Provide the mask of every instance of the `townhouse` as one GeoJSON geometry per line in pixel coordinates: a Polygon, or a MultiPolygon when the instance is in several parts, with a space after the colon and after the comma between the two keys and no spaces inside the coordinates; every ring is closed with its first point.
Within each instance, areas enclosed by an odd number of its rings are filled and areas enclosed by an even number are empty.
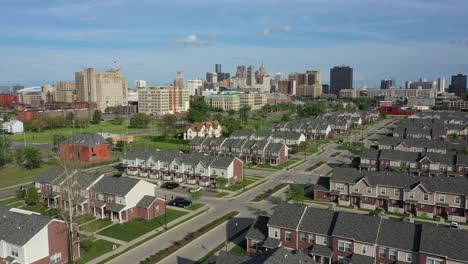
{"type": "Polygon", "coordinates": [[[450,123],[444,123],[447,121],[443,120],[413,119],[409,119],[400,121],[391,133],[393,137],[409,138],[418,139],[444,139],[452,137],[466,137],[468,134],[468,124],[450,123]]]}
{"type": "Polygon", "coordinates": [[[265,140],[276,143],[282,143],[288,146],[297,145],[301,144],[301,143],[306,141],[306,136],[302,133],[297,132],[277,131],[267,131],[245,130],[236,130],[231,133],[230,138],[233,139],[242,139],[257,140],[257,141],[261,140],[265,140]]]}
{"type": "Polygon", "coordinates": [[[360,163],[359,166],[360,170],[375,171],[394,171],[407,172],[414,175],[423,176],[436,176],[443,175],[464,177],[468,176],[468,156],[461,154],[443,154],[432,152],[411,152],[386,149],[379,150],[373,149],[364,149],[360,159],[360,163]]]}
{"type": "Polygon", "coordinates": [[[122,165],[126,174],[131,175],[136,175],[156,179],[161,179],[164,181],[184,182],[190,184],[197,184],[203,186],[208,186],[215,185],[219,178],[224,178],[229,186],[243,181],[243,161],[233,156],[225,155],[212,155],[200,153],[182,153],[175,151],[141,150],[131,150],[124,155],[122,165]]]}
{"type": "Polygon", "coordinates": [[[346,121],[336,122],[330,122],[330,121],[318,118],[304,118],[285,122],[277,123],[272,126],[272,131],[281,132],[290,132],[301,133],[305,135],[307,139],[316,139],[327,138],[332,131],[338,131],[336,130],[342,131],[348,129],[348,124],[346,121]],[[340,126],[336,126],[337,123],[340,126]]]}
{"type": "MultiPolygon", "coordinates": [[[[68,229],[66,223],[60,220],[49,217],[43,216],[38,213],[15,208],[12,208],[0,205],[0,263],[12,263],[25,264],[30,263],[34,264],[45,263],[67,263],[69,258],[68,243],[68,229]]],[[[80,258],[79,236],[75,230],[73,248],[74,252],[73,256],[76,261],[80,258]]]]}
{"type": "Polygon", "coordinates": [[[467,114],[463,112],[454,112],[434,111],[426,111],[422,112],[417,112],[408,118],[410,119],[427,120],[427,122],[442,122],[446,124],[468,124],[468,114],[467,114]]]}
{"type": "Polygon", "coordinates": [[[71,137],[60,143],[58,147],[60,157],[66,160],[77,161],[87,163],[99,162],[108,161],[112,159],[111,155],[112,151],[111,148],[111,144],[104,139],[101,135],[97,134],[86,133],[82,133],[71,137]]]}
{"type": "Polygon", "coordinates": [[[209,153],[213,155],[233,156],[237,157],[246,163],[267,164],[274,166],[282,164],[288,160],[288,148],[286,144],[282,143],[275,143],[274,141],[262,140],[252,140],[247,138],[243,139],[223,138],[201,138],[197,137],[189,142],[190,152],[193,153],[209,153]]]}
{"type": "Polygon", "coordinates": [[[468,145],[465,140],[444,140],[440,139],[436,140],[408,138],[390,137],[380,137],[375,141],[370,144],[370,148],[375,148],[381,150],[385,149],[390,150],[394,150],[410,152],[430,152],[434,153],[447,154],[450,152],[455,152],[462,153],[468,145]]]}
{"type": "Polygon", "coordinates": [[[294,251],[290,251],[284,248],[278,248],[267,251],[251,256],[241,255],[227,251],[220,251],[218,255],[211,258],[202,263],[209,264],[262,264],[260,263],[269,264],[296,264],[300,263],[315,264],[321,264],[313,260],[311,256],[300,250],[294,251]],[[214,261],[210,259],[215,258],[214,261]]]}
{"type": "Polygon", "coordinates": [[[371,210],[379,209],[391,212],[421,216],[432,218],[437,216],[451,221],[455,221],[465,223],[468,217],[468,196],[466,192],[468,189],[468,179],[459,177],[426,177],[414,176],[399,172],[377,172],[359,171],[348,168],[336,168],[328,181],[319,185],[314,186],[314,199],[334,202],[342,206],[351,206],[371,210]]]}
{"type": "Polygon", "coordinates": [[[67,209],[66,208],[73,207],[75,212],[82,214],[91,214],[98,218],[108,218],[117,223],[124,223],[136,218],[147,220],[153,219],[165,212],[165,203],[164,199],[154,196],[155,192],[155,185],[143,180],[126,177],[108,176],[89,173],[81,173],[69,172],[59,169],[51,169],[38,177],[35,184],[37,189],[39,189],[41,198],[48,207],[67,209]]]}
{"type": "Polygon", "coordinates": [[[308,207],[303,205],[285,203],[278,206],[271,216],[259,216],[251,227],[246,236],[248,252],[259,254],[280,248],[292,251],[305,253],[313,258],[315,262],[324,264],[337,263],[369,264],[380,263],[412,263],[429,264],[468,263],[468,252],[464,248],[468,243],[468,232],[430,224],[414,224],[393,220],[385,219],[375,216],[308,207]]]}
{"type": "Polygon", "coordinates": [[[215,120],[214,121],[210,121],[195,123],[190,124],[185,127],[183,134],[183,138],[186,140],[190,140],[194,138],[195,137],[221,137],[223,131],[221,126],[219,122],[215,120]]]}

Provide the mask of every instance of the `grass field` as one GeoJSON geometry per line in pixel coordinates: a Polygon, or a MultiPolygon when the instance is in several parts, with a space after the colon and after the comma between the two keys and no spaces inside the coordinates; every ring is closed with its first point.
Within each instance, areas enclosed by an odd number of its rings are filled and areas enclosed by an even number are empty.
{"type": "Polygon", "coordinates": [[[243,241],[239,243],[241,244],[236,244],[229,252],[237,254],[242,255],[248,256],[249,254],[246,250],[246,240],[241,240],[243,241]]]}
{"type": "Polygon", "coordinates": [[[262,169],[266,170],[270,170],[275,171],[282,170],[286,168],[292,168],[300,164],[304,160],[297,158],[291,158],[286,162],[280,165],[272,166],[268,164],[264,164],[251,166],[249,168],[262,170],[262,169]]]}
{"type": "Polygon", "coordinates": [[[111,219],[99,219],[92,222],[86,224],[80,227],[80,230],[92,233],[97,231],[103,228],[112,224],[113,223],[109,220],[111,219]]]}
{"type": "MultiPolygon", "coordinates": [[[[71,128],[58,128],[46,130],[42,132],[26,132],[26,139],[28,142],[41,143],[52,143],[52,138],[54,134],[62,134],[68,137],[74,134],[85,133],[85,132],[94,133],[104,132],[111,133],[117,133],[115,134],[123,133],[127,131],[127,123],[129,122],[125,122],[121,125],[116,125],[109,121],[98,124],[90,124],[85,128],[81,128],[75,127],[75,129],[71,128]]],[[[25,137],[21,134],[9,136],[12,141],[23,141],[25,137]]],[[[128,130],[131,131],[142,130],[139,128],[129,128],[128,130]]]]}
{"type": "Polygon", "coordinates": [[[194,211],[204,206],[204,204],[202,203],[192,203],[191,205],[185,208],[185,209],[189,210],[194,211]]]}
{"type": "Polygon", "coordinates": [[[346,142],[336,147],[337,150],[344,150],[355,151],[357,154],[362,153],[362,149],[364,148],[364,143],[362,142],[346,142]]]}
{"type": "MultiPolygon", "coordinates": [[[[134,220],[124,224],[117,224],[105,229],[98,233],[98,234],[106,236],[125,241],[130,241],[159,227],[164,226],[165,217],[166,216],[162,215],[152,220],[144,221],[134,220]]],[[[166,213],[167,221],[168,223],[188,213],[187,212],[176,210],[171,209],[167,209],[166,213]]]]}
{"type": "Polygon", "coordinates": [[[13,197],[11,197],[6,199],[0,200],[0,205],[6,205],[19,202],[24,200],[18,198],[15,196],[13,197]]]}
{"type": "Polygon", "coordinates": [[[305,171],[312,171],[316,169],[327,162],[324,161],[320,161],[316,163],[312,166],[310,167],[305,171]]]}
{"type": "Polygon", "coordinates": [[[82,264],[87,263],[91,260],[96,258],[108,252],[112,251],[112,248],[114,243],[104,240],[97,240],[93,241],[89,241],[83,242],[81,244],[81,249],[80,251],[81,257],[77,262],[78,264],[82,264]]]}
{"type": "Polygon", "coordinates": [[[42,174],[49,169],[58,166],[52,161],[42,165],[40,168],[30,170],[19,167],[15,165],[10,167],[2,168],[0,170],[0,189],[6,188],[12,186],[23,184],[34,181],[37,177],[42,174]]]}
{"type": "Polygon", "coordinates": [[[245,186],[246,187],[251,184],[252,184],[258,180],[254,178],[252,178],[244,177],[244,181],[240,183],[235,184],[227,187],[221,186],[217,186],[217,189],[224,190],[233,191],[237,191],[241,189],[245,186]]]}
{"type": "Polygon", "coordinates": [[[188,144],[182,144],[163,142],[159,142],[151,141],[150,139],[151,135],[139,135],[134,137],[135,141],[135,143],[129,145],[129,149],[143,149],[147,148],[150,149],[171,150],[186,150],[189,148],[188,144]]]}

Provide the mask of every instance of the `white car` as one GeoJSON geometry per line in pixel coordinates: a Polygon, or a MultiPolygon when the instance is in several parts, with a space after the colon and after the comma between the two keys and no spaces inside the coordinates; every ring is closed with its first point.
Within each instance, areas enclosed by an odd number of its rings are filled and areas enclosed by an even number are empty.
{"type": "Polygon", "coordinates": [[[458,223],[456,222],[451,222],[450,224],[450,228],[453,229],[460,229],[458,223]]]}
{"type": "Polygon", "coordinates": [[[190,191],[190,193],[194,193],[202,190],[202,187],[198,187],[190,189],[189,193],[190,191]]]}

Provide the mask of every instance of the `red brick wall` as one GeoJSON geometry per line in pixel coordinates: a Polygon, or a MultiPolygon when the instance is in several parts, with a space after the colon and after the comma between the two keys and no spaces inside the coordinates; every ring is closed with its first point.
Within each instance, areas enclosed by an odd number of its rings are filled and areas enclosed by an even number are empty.
{"type": "Polygon", "coordinates": [[[281,229],[280,232],[280,240],[283,242],[281,243],[282,247],[284,247],[296,249],[296,243],[298,236],[297,238],[297,233],[295,230],[281,229]],[[291,235],[291,241],[286,241],[286,237],[285,233],[290,231],[291,235]]]}
{"type": "Polygon", "coordinates": [[[305,232],[298,231],[298,249],[306,249],[313,245],[313,243],[309,243],[308,241],[309,237],[309,233],[305,232]],[[304,233],[305,235],[305,241],[301,241],[301,233],[304,233]]]}
{"type": "Polygon", "coordinates": [[[333,263],[334,263],[338,260],[338,256],[345,257],[351,257],[352,253],[354,250],[354,246],[353,241],[347,239],[343,239],[338,237],[332,237],[332,248],[334,253],[333,256],[333,263]],[[344,241],[351,242],[351,252],[343,252],[338,250],[338,241],[344,241]]]}
{"type": "Polygon", "coordinates": [[[84,162],[99,162],[111,160],[111,149],[109,144],[104,144],[92,147],[81,146],[77,145],[65,144],[59,144],[59,151],[60,157],[69,160],[77,160],[79,156],[79,161],[84,162]],[[94,160],[92,157],[93,154],[96,154],[96,158],[94,160]]]}
{"type": "Polygon", "coordinates": [[[428,205],[417,204],[416,206],[416,210],[420,212],[434,213],[433,212],[434,210],[434,206],[428,205]]]}
{"type": "Polygon", "coordinates": [[[284,144],[279,153],[280,154],[279,157],[279,164],[282,164],[288,160],[287,152],[286,147],[284,144]]]}
{"type": "Polygon", "coordinates": [[[376,258],[376,263],[383,264],[389,264],[396,263],[396,261],[394,260],[389,259],[389,248],[386,248],[386,258],[382,258],[379,253],[380,251],[380,247],[378,246],[377,245],[375,254],[376,258]]]}
{"type": "Polygon", "coordinates": [[[148,208],[138,207],[136,207],[136,211],[137,211],[138,218],[141,218],[147,220],[151,219],[149,215],[149,211],[148,208]]]}
{"type": "Polygon", "coordinates": [[[324,191],[314,191],[314,199],[316,200],[320,200],[331,201],[331,197],[329,193],[324,191]]]}
{"type": "Polygon", "coordinates": [[[441,259],[443,260],[443,264],[446,264],[446,259],[445,259],[442,257],[434,256],[423,253],[419,253],[419,262],[417,263],[421,264],[425,264],[427,263],[427,259],[428,257],[432,257],[437,259],[441,259]]]}
{"type": "Polygon", "coordinates": [[[164,214],[165,212],[165,203],[164,199],[157,199],[155,203],[154,202],[152,209],[153,207],[153,218],[158,217],[164,214]],[[158,206],[159,206],[159,210],[157,213],[156,208],[158,206]]]}
{"type": "MultiPolygon", "coordinates": [[[[68,263],[68,243],[67,245],[68,237],[68,233],[66,224],[62,222],[58,221],[52,221],[48,226],[48,233],[49,253],[49,257],[61,251],[62,257],[62,263],[68,263]]],[[[74,247],[74,255],[75,259],[78,259],[80,254],[79,249],[79,243],[76,243],[74,247]]],[[[75,236],[74,234],[75,241],[78,241],[77,234],[77,228],[75,225],[75,236]]],[[[46,259],[49,261],[51,259],[46,259]]],[[[47,263],[49,262],[44,262],[47,263]]]]}
{"type": "Polygon", "coordinates": [[[243,178],[243,162],[240,160],[236,158],[235,160],[234,158],[233,172],[233,176],[237,176],[237,182],[242,182],[243,178]]]}

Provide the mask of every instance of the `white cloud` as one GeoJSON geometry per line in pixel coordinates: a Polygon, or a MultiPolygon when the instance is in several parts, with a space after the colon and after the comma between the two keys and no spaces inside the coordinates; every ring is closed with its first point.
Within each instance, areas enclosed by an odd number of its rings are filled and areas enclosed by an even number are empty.
{"type": "Polygon", "coordinates": [[[294,29],[290,26],[286,25],[287,26],[277,27],[272,27],[264,29],[263,34],[265,35],[269,35],[273,33],[286,33],[294,31],[292,30],[294,29]]]}
{"type": "Polygon", "coordinates": [[[198,35],[192,34],[191,34],[182,39],[176,41],[177,44],[186,45],[201,45],[206,46],[211,44],[211,42],[209,41],[200,41],[197,36],[198,35]]]}

